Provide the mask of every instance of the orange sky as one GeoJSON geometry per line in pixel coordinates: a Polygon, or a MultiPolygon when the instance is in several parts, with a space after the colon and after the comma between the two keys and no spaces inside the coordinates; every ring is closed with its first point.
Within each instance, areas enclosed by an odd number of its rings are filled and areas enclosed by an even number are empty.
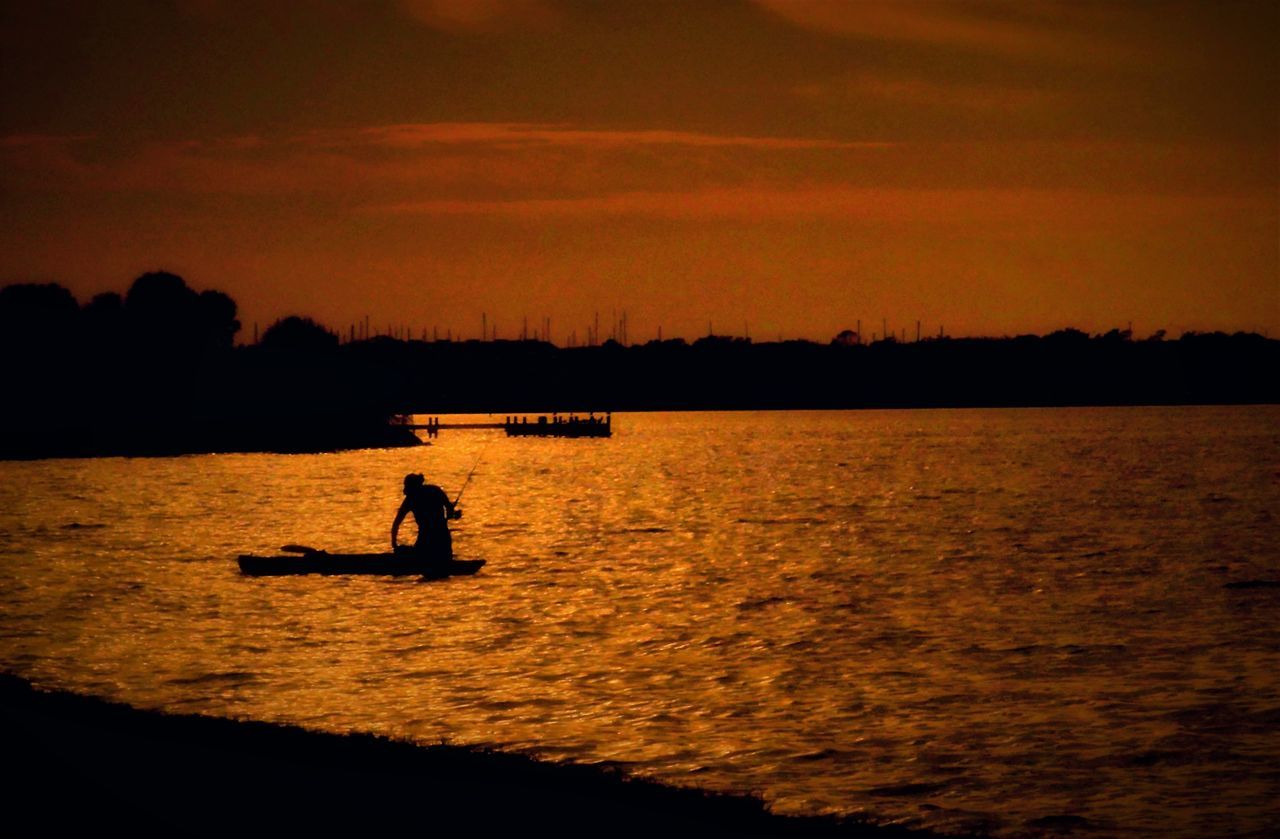
{"type": "Polygon", "coordinates": [[[380,2],[192,0],[168,3],[0,3],[0,282],[61,281],[83,299],[159,267],[182,273],[194,287],[224,289],[239,301],[245,325],[299,312],[340,327],[361,318],[476,336],[482,310],[505,338],[549,315],[555,340],[626,309],[632,338],[723,333],[826,339],[855,322],[954,334],[1041,332],[1072,325],[1097,332],[1132,321],[1138,335],[1164,329],[1280,330],[1280,20],[1274,2],[1095,3],[1046,0],[951,2],[784,0],[631,3],[602,0],[388,0],[380,2]]]}

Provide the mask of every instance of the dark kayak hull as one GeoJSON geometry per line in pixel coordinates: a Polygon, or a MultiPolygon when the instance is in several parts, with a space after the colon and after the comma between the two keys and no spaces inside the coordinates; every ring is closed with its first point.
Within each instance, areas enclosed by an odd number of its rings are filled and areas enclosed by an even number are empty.
{"type": "Polygon", "coordinates": [[[319,551],[300,555],[265,556],[241,555],[238,560],[241,573],[252,576],[275,576],[317,574],[326,575],[379,575],[400,576],[411,575],[436,578],[474,574],[485,564],[484,560],[452,560],[445,562],[427,562],[411,555],[385,553],[377,554],[332,554],[319,551]]]}

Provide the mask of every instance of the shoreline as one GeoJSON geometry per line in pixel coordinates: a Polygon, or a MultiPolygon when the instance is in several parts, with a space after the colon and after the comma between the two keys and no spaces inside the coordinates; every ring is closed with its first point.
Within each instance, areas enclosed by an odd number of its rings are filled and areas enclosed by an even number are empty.
{"type": "MultiPolygon", "coordinates": [[[[179,445],[172,442],[98,445],[82,442],[67,444],[64,435],[59,434],[60,442],[39,441],[19,446],[0,444],[0,462],[29,462],[41,460],[71,459],[180,457],[215,454],[268,454],[291,455],[325,454],[372,449],[384,450],[430,446],[433,442],[419,437],[412,431],[389,425],[375,434],[324,440],[309,437],[289,442],[179,445]]],[[[1264,408],[1280,406],[1280,400],[1268,401],[1216,402],[1109,402],[1018,403],[982,402],[948,404],[936,403],[840,406],[826,404],[746,407],[682,406],[638,407],[616,413],[652,414],[668,412],[697,413],[896,411],[997,410],[1036,410],[1180,408],[1264,408]]],[[[414,414],[465,415],[487,414],[494,416],[521,412],[476,409],[471,410],[439,411],[414,410],[414,414]]],[[[522,412],[530,414],[551,414],[550,408],[522,412]]]]}
{"type": "Polygon", "coordinates": [[[411,431],[389,425],[375,428],[333,434],[326,431],[319,434],[302,431],[279,430],[269,434],[208,433],[189,437],[148,433],[79,438],[65,429],[55,429],[35,434],[8,431],[8,438],[0,441],[0,461],[17,462],[56,459],[85,459],[115,457],[134,458],[155,458],[213,454],[321,454],[366,449],[414,448],[431,444],[411,431]]]}
{"type": "Polygon", "coordinates": [[[10,767],[20,771],[9,790],[14,802],[40,802],[55,794],[68,805],[44,812],[45,826],[161,828],[201,832],[230,829],[389,828],[419,821],[424,828],[456,827],[482,831],[555,830],[560,835],[650,835],[663,830],[730,836],[934,837],[939,834],[833,816],[785,816],[773,814],[759,797],[669,786],[604,767],[557,763],[477,747],[421,744],[369,734],[330,734],[282,724],[145,710],[80,694],[38,688],[22,677],[0,673],[0,712],[10,767]]]}

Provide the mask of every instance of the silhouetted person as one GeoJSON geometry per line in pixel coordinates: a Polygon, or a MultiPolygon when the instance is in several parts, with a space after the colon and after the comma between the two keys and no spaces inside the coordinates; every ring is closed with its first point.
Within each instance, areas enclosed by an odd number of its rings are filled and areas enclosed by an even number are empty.
{"type": "Polygon", "coordinates": [[[461,518],[461,513],[440,487],[432,484],[426,484],[423,474],[409,474],[404,477],[404,492],[405,498],[395,516],[391,531],[392,551],[398,553],[413,551],[425,560],[433,562],[446,562],[452,559],[452,542],[447,520],[461,518]],[[418,527],[417,541],[412,548],[402,547],[398,544],[398,529],[406,515],[411,512],[418,527]]]}

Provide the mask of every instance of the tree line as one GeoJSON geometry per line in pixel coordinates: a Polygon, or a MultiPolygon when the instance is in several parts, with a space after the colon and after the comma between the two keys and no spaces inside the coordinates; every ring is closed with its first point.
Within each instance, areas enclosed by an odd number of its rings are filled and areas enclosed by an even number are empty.
{"type": "Polygon", "coordinates": [[[0,423],[0,455],[14,457],[60,454],[152,454],[206,451],[312,451],[414,443],[411,433],[388,425],[392,415],[407,413],[562,411],[1269,403],[1280,401],[1280,342],[1253,333],[1188,333],[1169,341],[1162,331],[1141,341],[1119,328],[1095,336],[1070,327],[1045,335],[986,338],[940,337],[905,343],[890,337],[868,343],[847,329],[826,343],[799,340],[761,343],[729,336],[660,340],[629,346],[611,340],[592,347],[562,348],[538,340],[424,341],[379,337],[340,343],[335,333],[307,318],[291,315],[272,324],[255,344],[235,345],[241,327],[235,301],[220,290],[195,291],[175,274],[154,271],[136,279],[125,294],[101,293],[81,306],[67,289],[54,284],[17,284],[0,289],[0,351],[4,356],[3,385],[9,404],[0,423]]]}
{"type": "MultiPolygon", "coordinates": [[[[192,290],[182,278],[169,272],[151,272],[138,277],[124,294],[100,293],[81,306],[67,289],[57,284],[13,284],[0,289],[0,353],[5,358],[0,381],[9,403],[0,418],[0,457],[171,454],[228,451],[314,451],[417,443],[411,432],[388,426],[396,407],[388,401],[390,389],[367,386],[378,382],[378,373],[323,354],[336,339],[301,350],[291,333],[300,319],[286,319],[267,332],[259,347],[237,347],[234,340],[241,329],[235,300],[219,290],[192,290]]],[[[303,325],[307,335],[320,331],[316,324],[303,325]]]]}

